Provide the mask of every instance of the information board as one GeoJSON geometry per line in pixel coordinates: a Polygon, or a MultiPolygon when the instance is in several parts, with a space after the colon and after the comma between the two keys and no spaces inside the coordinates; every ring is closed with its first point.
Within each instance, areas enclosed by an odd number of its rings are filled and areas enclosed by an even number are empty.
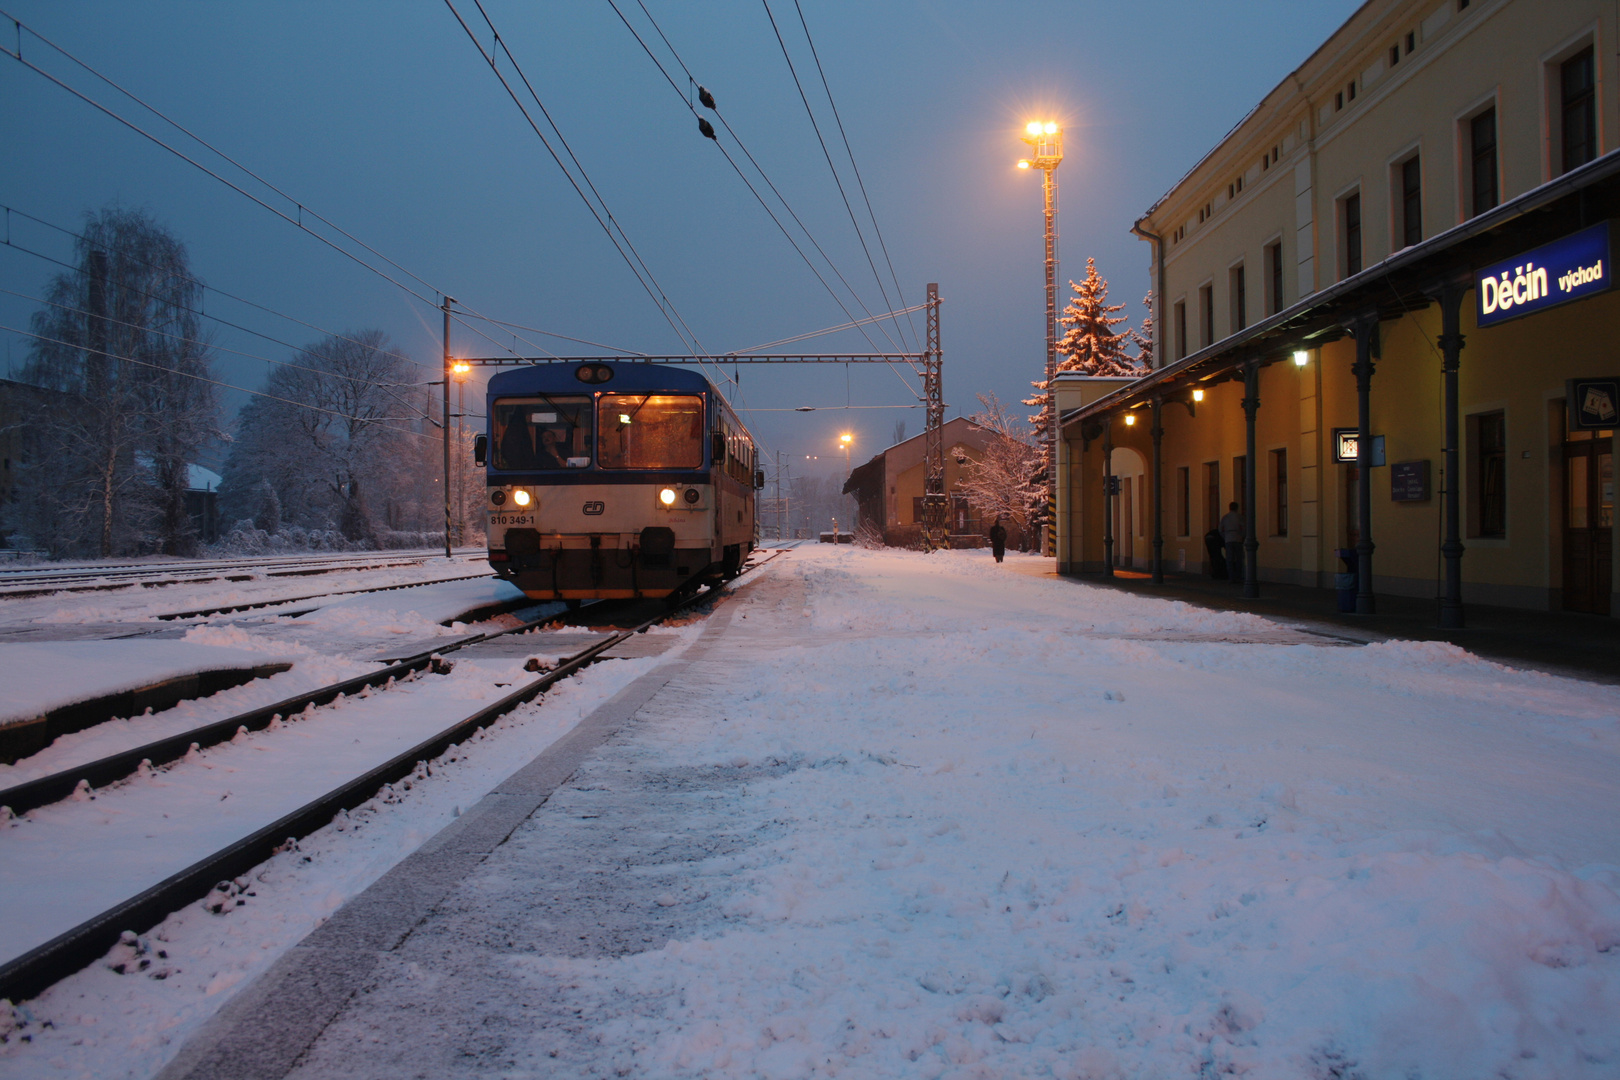
{"type": "Polygon", "coordinates": [[[1430,476],[1430,460],[1419,461],[1398,462],[1391,466],[1391,496],[1393,501],[1404,502],[1422,502],[1431,499],[1430,476]]]}

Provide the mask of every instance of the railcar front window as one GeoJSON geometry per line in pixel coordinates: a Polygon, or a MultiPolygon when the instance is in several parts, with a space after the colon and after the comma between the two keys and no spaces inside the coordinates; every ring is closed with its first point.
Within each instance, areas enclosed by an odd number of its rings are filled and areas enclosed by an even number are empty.
{"type": "Polygon", "coordinates": [[[590,466],[590,398],[582,396],[497,399],[493,411],[494,464],[497,469],[518,471],[577,469],[590,466]]]}
{"type": "Polygon", "coordinates": [[[598,401],[598,463],[603,468],[634,469],[687,469],[702,467],[705,418],[704,404],[701,396],[603,394],[598,401]]]}

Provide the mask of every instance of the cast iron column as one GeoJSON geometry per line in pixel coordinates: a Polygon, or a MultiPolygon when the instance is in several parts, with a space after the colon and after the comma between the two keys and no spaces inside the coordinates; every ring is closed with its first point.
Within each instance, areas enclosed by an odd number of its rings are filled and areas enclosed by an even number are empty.
{"type": "Polygon", "coordinates": [[[1442,290],[1439,297],[1443,330],[1438,340],[1443,356],[1445,446],[1443,451],[1445,535],[1441,550],[1445,563],[1444,580],[1439,610],[1439,625],[1443,628],[1463,628],[1465,624],[1461,595],[1461,561],[1465,549],[1460,537],[1458,383],[1460,352],[1464,345],[1464,336],[1459,332],[1460,306],[1465,290],[1463,286],[1454,284],[1442,290]]]}
{"type": "Polygon", "coordinates": [[[1152,505],[1154,521],[1152,568],[1152,583],[1164,584],[1163,555],[1164,540],[1162,526],[1162,399],[1156,395],[1151,401],[1151,433],[1153,449],[1152,482],[1152,505]]]}
{"type": "Polygon", "coordinates": [[[1113,578],[1113,557],[1114,539],[1112,526],[1113,518],[1113,479],[1111,461],[1113,446],[1111,436],[1111,417],[1104,420],[1103,444],[1104,460],[1104,561],[1103,576],[1113,578]]]}
{"type": "Polygon", "coordinates": [[[1259,361],[1251,360],[1245,365],[1244,374],[1245,397],[1241,400],[1246,422],[1245,493],[1245,524],[1243,597],[1258,598],[1257,563],[1258,540],[1257,534],[1256,456],[1256,414],[1260,404],[1258,389],[1259,361]]]}
{"type": "Polygon", "coordinates": [[[1358,591],[1356,601],[1356,614],[1375,614],[1376,606],[1372,585],[1372,558],[1375,547],[1371,533],[1371,479],[1372,437],[1370,423],[1370,384],[1378,354],[1378,318],[1375,312],[1358,318],[1351,329],[1355,337],[1357,357],[1352,369],[1357,381],[1358,411],[1357,465],[1358,471],[1358,591]]]}

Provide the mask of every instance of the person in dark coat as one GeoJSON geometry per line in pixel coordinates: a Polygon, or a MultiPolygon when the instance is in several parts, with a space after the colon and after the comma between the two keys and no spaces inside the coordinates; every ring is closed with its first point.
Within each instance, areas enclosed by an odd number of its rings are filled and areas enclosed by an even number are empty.
{"type": "Polygon", "coordinates": [[[1225,544],[1228,575],[1229,580],[1240,583],[1244,580],[1244,545],[1246,538],[1246,522],[1243,515],[1239,512],[1239,505],[1236,501],[1229,503],[1229,512],[1221,518],[1218,526],[1225,544]]]}
{"type": "Polygon", "coordinates": [[[1007,531],[999,516],[989,531],[989,537],[995,562],[999,563],[1003,561],[1006,548],[1007,531]]]}

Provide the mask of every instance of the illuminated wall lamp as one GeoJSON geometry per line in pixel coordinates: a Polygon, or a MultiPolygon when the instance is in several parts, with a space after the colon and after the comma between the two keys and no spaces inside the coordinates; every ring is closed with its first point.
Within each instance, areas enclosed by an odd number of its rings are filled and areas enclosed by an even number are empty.
{"type": "Polygon", "coordinates": [[[1293,362],[1298,367],[1303,367],[1307,365],[1309,358],[1309,353],[1304,350],[1298,350],[1293,353],[1293,362]]]}
{"type": "Polygon", "coordinates": [[[1193,389],[1191,395],[1192,400],[1195,402],[1201,402],[1204,400],[1205,392],[1201,389],[1193,389]]]}
{"type": "Polygon", "coordinates": [[[1124,416],[1124,421],[1127,426],[1134,426],[1136,422],[1136,418],[1134,413],[1129,412],[1124,416]]]}

